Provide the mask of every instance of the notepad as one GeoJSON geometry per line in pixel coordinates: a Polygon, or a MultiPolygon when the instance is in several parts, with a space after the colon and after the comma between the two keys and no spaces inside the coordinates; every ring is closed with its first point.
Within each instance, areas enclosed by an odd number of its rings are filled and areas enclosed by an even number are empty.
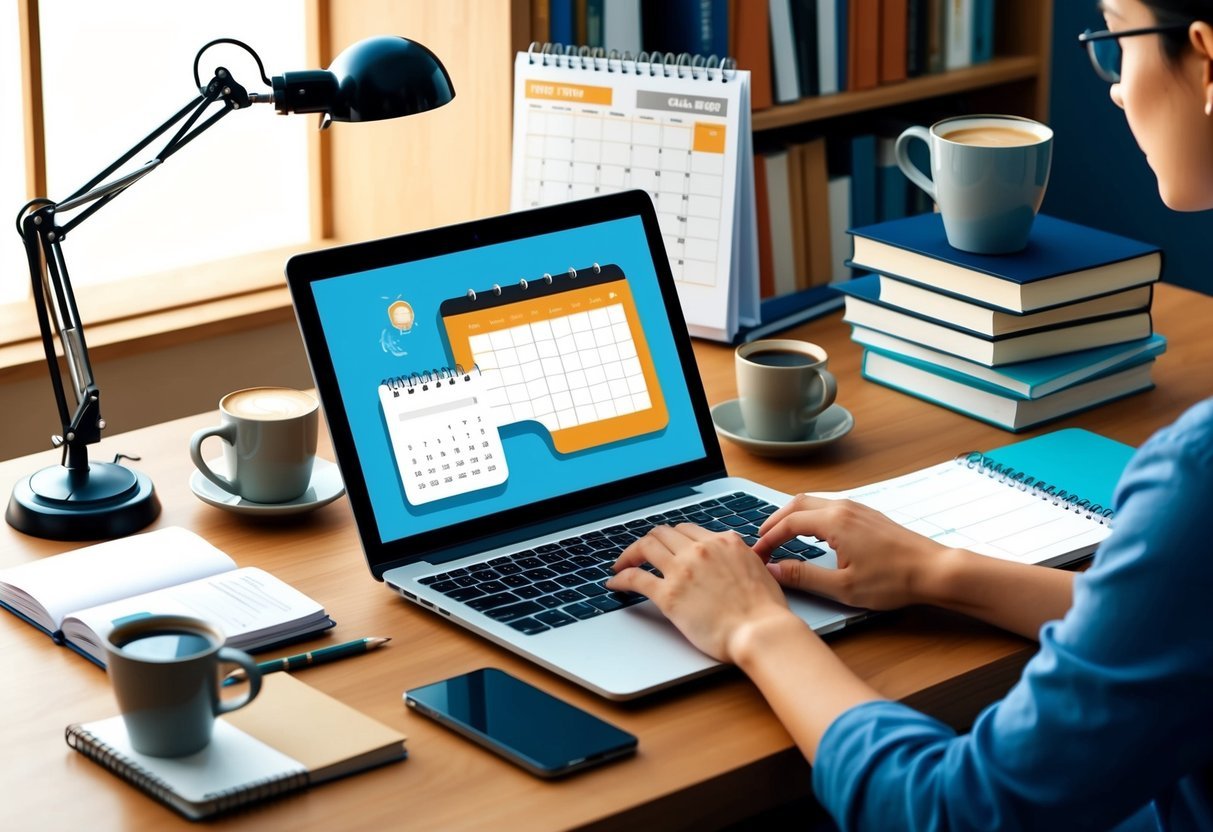
{"type": "Polygon", "coordinates": [[[406,757],[404,735],[287,674],[281,673],[264,676],[261,694],[249,706],[216,720],[212,742],[200,752],[179,758],[152,757],[133,750],[121,716],[66,727],[66,744],[192,820],[199,819],[406,757]]]}

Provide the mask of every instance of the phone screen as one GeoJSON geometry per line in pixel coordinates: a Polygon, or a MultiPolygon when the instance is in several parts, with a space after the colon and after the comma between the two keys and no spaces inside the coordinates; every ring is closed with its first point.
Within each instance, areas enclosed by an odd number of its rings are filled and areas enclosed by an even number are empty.
{"type": "Polygon", "coordinates": [[[406,704],[498,752],[542,777],[563,774],[635,751],[637,738],[586,712],[548,694],[498,669],[486,668],[405,692],[406,704]]]}

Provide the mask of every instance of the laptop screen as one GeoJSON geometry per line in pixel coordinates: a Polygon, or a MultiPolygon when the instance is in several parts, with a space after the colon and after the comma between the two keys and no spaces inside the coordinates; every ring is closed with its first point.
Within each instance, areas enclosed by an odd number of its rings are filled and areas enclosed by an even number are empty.
{"type": "Polygon", "coordinates": [[[489,537],[663,485],[697,469],[722,469],[694,364],[649,198],[640,194],[598,199],[296,257],[287,267],[308,352],[371,566],[405,562],[434,550],[489,537]]]}

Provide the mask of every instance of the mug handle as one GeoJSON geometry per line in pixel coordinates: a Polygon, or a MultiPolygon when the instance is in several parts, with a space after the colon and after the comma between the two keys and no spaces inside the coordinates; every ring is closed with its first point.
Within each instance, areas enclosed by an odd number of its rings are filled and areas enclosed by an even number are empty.
{"type": "Polygon", "coordinates": [[[827,369],[819,369],[818,373],[822,380],[825,390],[822,401],[813,407],[805,407],[801,413],[801,421],[807,422],[816,418],[833,404],[836,398],[837,386],[835,377],[827,369]]]}
{"type": "Polygon", "coordinates": [[[201,446],[204,440],[212,436],[217,436],[229,444],[235,446],[237,426],[233,423],[197,430],[191,439],[190,448],[190,456],[200,473],[217,486],[225,491],[239,496],[239,490],[236,483],[214,472],[204,460],[201,453],[201,446]]]}
{"type": "Polygon", "coordinates": [[[240,650],[226,646],[220,648],[217,654],[219,662],[239,665],[245,672],[250,687],[244,696],[227,700],[219,699],[216,704],[215,716],[234,711],[247,705],[259,694],[261,687],[261,674],[256,662],[246,653],[240,650]]]}
{"type": "Polygon", "coordinates": [[[933,201],[937,201],[935,185],[932,180],[919,170],[909,157],[908,146],[911,140],[916,138],[924,141],[930,149],[930,132],[927,128],[915,125],[908,128],[901,133],[896,141],[895,148],[895,155],[897,164],[906,177],[930,196],[933,201]]]}

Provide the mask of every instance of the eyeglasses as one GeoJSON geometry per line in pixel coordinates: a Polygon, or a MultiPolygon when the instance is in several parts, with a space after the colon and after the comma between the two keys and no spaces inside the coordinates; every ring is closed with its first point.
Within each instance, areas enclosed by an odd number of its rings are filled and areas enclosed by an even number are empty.
{"type": "Polygon", "coordinates": [[[1122,54],[1119,38],[1187,30],[1191,22],[1170,24],[1115,32],[1105,30],[1094,33],[1089,29],[1078,37],[1079,44],[1085,46],[1094,69],[1100,78],[1111,83],[1119,83],[1122,54]]]}

